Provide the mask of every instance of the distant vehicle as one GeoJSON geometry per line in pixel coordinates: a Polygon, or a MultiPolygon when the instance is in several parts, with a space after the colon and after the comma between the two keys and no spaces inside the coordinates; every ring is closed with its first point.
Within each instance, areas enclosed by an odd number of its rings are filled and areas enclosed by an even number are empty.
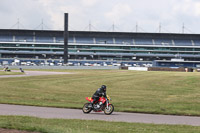
{"type": "Polygon", "coordinates": [[[42,62],[41,61],[40,65],[44,66],[44,63],[42,62]]]}
{"type": "Polygon", "coordinates": [[[60,63],[57,63],[58,66],[62,66],[64,64],[60,63]]]}
{"type": "Polygon", "coordinates": [[[84,66],[91,66],[91,64],[89,63],[84,63],[84,66]]]}
{"type": "Polygon", "coordinates": [[[21,65],[26,65],[26,62],[21,62],[21,65]]]}
{"type": "Polygon", "coordinates": [[[116,66],[121,66],[121,64],[119,63],[114,63],[111,65],[116,66]]]}
{"type": "Polygon", "coordinates": [[[32,67],[33,66],[37,65],[35,63],[31,63],[32,67]]]}
{"type": "Polygon", "coordinates": [[[152,67],[154,65],[150,64],[145,65],[148,67],[152,67]]]}
{"type": "Polygon", "coordinates": [[[9,64],[8,61],[4,61],[3,60],[2,65],[8,65],[9,64]]]}
{"type": "Polygon", "coordinates": [[[49,63],[47,62],[45,62],[44,65],[49,65],[49,63]]]}
{"type": "Polygon", "coordinates": [[[67,63],[69,66],[73,66],[75,65],[71,62],[67,63]]]}
{"type": "Polygon", "coordinates": [[[16,63],[14,62],[12,62],[11,65],[16,65],[16,63]]]}
{"type": "Polygon", "coordinates": [[[54,63],[51,63],[48,65],[53,66],[54,66],[54,63]]]}
{"type": "Polygon", "coordinates": [[[100,66],[102,65],[98,63],[94,63],[93,66],[100,66]]]}
{"type": "Polygon", "coordinates": [[[141,66],[137,64],[133,64],[134,67],[139,67],[141,66]]]}
{"type": "Polygon", "coordinates": [[[31,62],[26,62],[26,65],[29,66],[31,65],[31,62]]]}
{"type": "Polygon", "coordinates": [[[133,65],[129,64],[124,64],[125,67],[131,67],[133,65]]]}
{"type": "Polygon", "coordinates": [[[103,63],[103,66],[109,66],[105,63],[103,63]]]}

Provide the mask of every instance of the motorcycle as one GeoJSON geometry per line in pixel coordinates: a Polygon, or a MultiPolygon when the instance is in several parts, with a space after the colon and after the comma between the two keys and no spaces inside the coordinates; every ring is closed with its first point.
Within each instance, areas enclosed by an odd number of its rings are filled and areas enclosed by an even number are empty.
{"type": "Polygon", "coordinates": [[[112,114],[113,110],[114,112],[114,107],[111,103],[110,105],[111,98],[107,95],[107,98],[101,97],[99,99],[95,104],[94,102],[94,107],[92,108],[91,104],[93,101],[94,100],[90,97],[86,97],[86,101],[87,100],[91,103],[85,103],[82,110],[83,112],[83,113],[87,114],[91,112],[93,110],[95,112],[100,112],[104,111],[104,114],[108,115],[112,114]]]}

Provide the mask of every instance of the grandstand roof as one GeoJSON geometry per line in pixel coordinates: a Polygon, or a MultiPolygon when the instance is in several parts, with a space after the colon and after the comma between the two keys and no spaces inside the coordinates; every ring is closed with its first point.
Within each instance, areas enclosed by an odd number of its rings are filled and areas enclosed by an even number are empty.
{"type": "MultiPolygon", "coordinates": [[[[69,36],[73,36],[90,37],[126,37],[143,38],[149,38],[169,39],[200,39],[200,34],[190,34],[172,33],[153,33],[135,32],[111,32],[93,31],[69,31],[69,36]]],[[[14,35],[26,35],[30,36],[34,35],[39,36],[47,36],[49,37],[60,36],[58,37],[63,36],[64,32],[65,31],[51,30],[33,30],[15,29],[0,29],[0,35],[9,35],[7,36],[14,35]]]]}

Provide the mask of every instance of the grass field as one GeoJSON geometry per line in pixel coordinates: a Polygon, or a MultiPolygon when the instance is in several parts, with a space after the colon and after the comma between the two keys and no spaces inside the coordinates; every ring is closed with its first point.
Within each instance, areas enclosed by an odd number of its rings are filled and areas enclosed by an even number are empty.
{"type": "Polygon", "coordinates": [[[200,116],[200,73],[167,72],[143,72],[120,70],[59,70],[61,71],[72,72],[75,74],[65,75],[59,75],[43,76],[12,78],[0,79],[0,103],[18,104],[57,107],[78,108],[82,108],[83,104],[86,102],[85,97],[90,96],[95,92],[97,88],[104,84],[108,86],[107,92],[111,97],[113,101],[112,102],[115,107],[115,111],[139,112],[150,113],[184,115],[193,115],[200,116]]]}
{"type": "Polygon", "coordinates": [[[43,119],[32,117],[9,116],[8,116],[0,116],[0,128],[15,129],[20,130],[35,131],[43,133],[98,133],[102,132],[107,133],[156,133],[199,133],[200,131],[200,127],[191,126],[173,125],[164,125],[146,124],[132,123],[112,122],[84,120],[74,120],[52,119],[43,119]]]}

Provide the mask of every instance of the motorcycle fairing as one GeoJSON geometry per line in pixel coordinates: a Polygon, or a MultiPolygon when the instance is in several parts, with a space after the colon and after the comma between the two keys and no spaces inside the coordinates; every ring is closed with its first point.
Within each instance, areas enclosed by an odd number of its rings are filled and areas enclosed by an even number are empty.
{"type": "Polygon", "coordinates": [[[92,97],[86,97],[86,100],[90,101],[88,102],[93,102],[93,101],[92,97]]]}
{"type": "MultiPolygon", "coordinates": [[[[99,102],[105,103],[106,101],[107,100],[103,97],[100,97],[98,101],[99,102]]],[[[92,97],[86,97],[86,100],[90,101],[88,102],[93,102],[93,101],[92,97]]]]}

